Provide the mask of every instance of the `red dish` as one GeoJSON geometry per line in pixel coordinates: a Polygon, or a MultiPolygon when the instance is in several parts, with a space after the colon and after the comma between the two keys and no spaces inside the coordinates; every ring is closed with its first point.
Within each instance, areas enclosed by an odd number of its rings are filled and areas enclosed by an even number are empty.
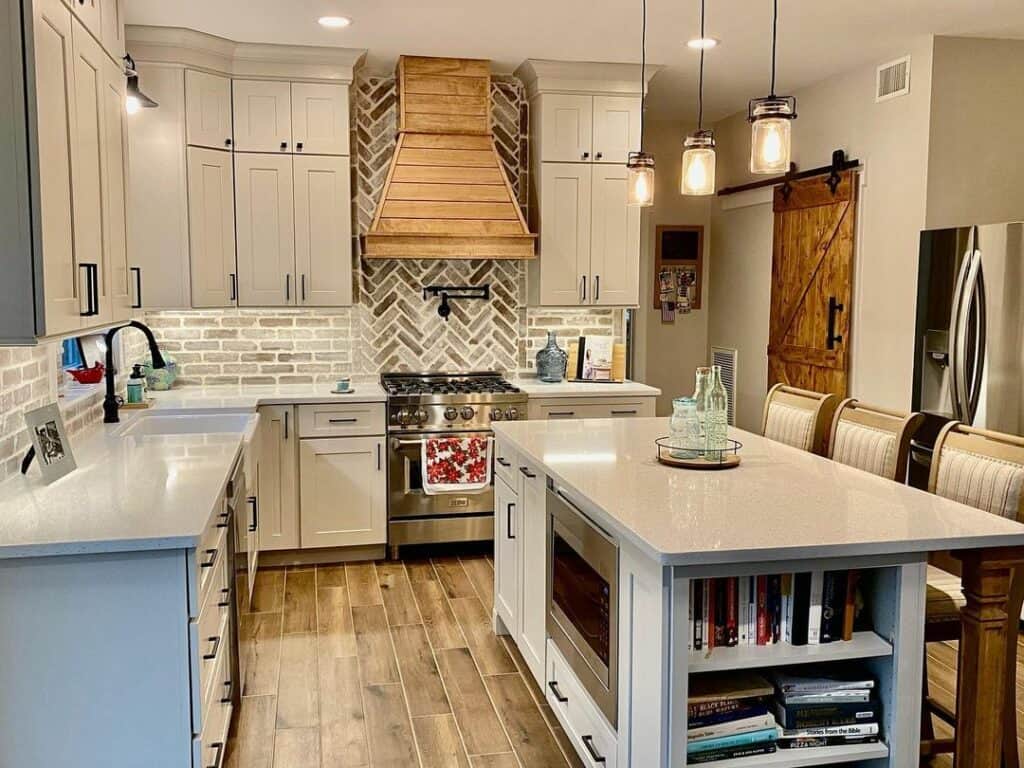
{"type": "Polygon", "coordinates": [[[92,384],[99,383],[103,378],[105,371],[105,367],[102,363],[98,363],[91,368],[85,368],[67,371],[79,384],[92,384]]]}

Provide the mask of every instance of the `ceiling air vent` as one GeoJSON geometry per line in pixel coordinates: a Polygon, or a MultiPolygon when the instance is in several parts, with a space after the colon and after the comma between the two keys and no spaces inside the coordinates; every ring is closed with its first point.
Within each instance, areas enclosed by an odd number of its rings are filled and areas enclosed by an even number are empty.
{"type": "Polygon", "coordinates": [[[910,55],[901,58],[879,66],[876,73],[876,102],[881,102],[908,94],[910,89],[910,55]]]}
{"type": "Polygon", "coordinates": [[[729,425],[735,426],[735,383],[737,359],[737,350],[729,348],[712,347],[712,364],[720,366],[722,382],[727,392],[728,400],[727,413],[729,425]]]}

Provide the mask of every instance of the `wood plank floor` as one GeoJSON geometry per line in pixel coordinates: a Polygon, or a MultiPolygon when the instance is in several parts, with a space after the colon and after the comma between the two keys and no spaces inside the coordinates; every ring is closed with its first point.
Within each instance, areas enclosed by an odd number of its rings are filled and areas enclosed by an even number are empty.
{"type": "Polygon", "coordinates": [[[245,691],[225,760],[227,768],[486,768],[565,768],[582,766],[514,645],[490,630],[494,563],[485,555],[430,559],[260,570],[251,613],[241,616],[243,653],[248,655],[245,691]]]}

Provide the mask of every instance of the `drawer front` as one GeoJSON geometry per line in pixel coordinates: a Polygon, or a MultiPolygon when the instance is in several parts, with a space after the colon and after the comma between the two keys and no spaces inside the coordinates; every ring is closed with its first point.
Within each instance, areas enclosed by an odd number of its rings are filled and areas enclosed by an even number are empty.
{"type": "Polygon", "coordinates": [[[379,435],[385,433],[385,411],[383,403],[341,403],[333,404],[300,405],[298,409],[299,438],[371,435],[379,435]]]}
{"type": "Polygon", "coordinates": [[[217,661],[216,674],[217,684],[213,686],[214,692],[198,744],[194,745],[194,756],[199,758],[198,768],[219,768],[223,766],[231,715],[233,707],[230,694],[230,664],[226,653],[217,661]]]}
{"type": "Polygon", "coordinates": [[[215,671],[220,663],[230,656],[230,595],[227,557],[222,557],[214,570],[200,615],[190,626],[190,650],[193,684],[192,696],[194,732],[200,733],[209,717],[210,703],[219,692],[214,690],[215,671]]]}
{"type": "Polygon", "coordinates": [[[228,528],[216,528],[216,536],[213,540],[205,539],[194,553],[196,574],[197,593],[199,605],[203,607],[206,603],[217,573],[227,567],[227,540],[228,528]]]}
{"type": "Polygon", "coordinates": [[[556,714],[584,764],[590,768],[615,768],[617,761],[617,736],[591,701],[558,650],[553,641],[549,640],[547,652],[547,670],[545,684],[545,695],[548,703],[556,714]]]}
{"type": "Polygon", "coordinates": [[[517,488],[518,481],[516,477],[518,462],[518,457],[516,452],[510,445],[499,438],[495,442],[494,458],[495,464],[494,468],[495,474],[506,482],[513,489],[517,488]]]}
{"type": "Polygon", "coordinates": [[[529,413],[531,419],[567,419],[653,417],[655,413],[654,398],[604,398],[584,401],[550,401],[530,404],[529,413]]]}

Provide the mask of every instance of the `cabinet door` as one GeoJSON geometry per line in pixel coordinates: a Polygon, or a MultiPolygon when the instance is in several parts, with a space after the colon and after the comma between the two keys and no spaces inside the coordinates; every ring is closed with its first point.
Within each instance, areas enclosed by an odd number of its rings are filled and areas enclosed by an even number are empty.
{"type": "Polygon", "coordinates": [[[67,0],[73,11],[75,16],[83,26],[87,30],[98,38],[100,38],[102,33],[101,26],[101,13],[100,4],[101,0],[67,0]]]}
{"type": "Polygon", "coordinates": [[[640,208],[627,205],[627,170],[624,165],[596,165],[593,170],[593,199],[591,237],[591,302],[600,305],[634,305],[638,304],[640,244],[640,208]]]}
{"type": "Polygon", "coordinates": [[[301,547],[306,548],[385,544],[387,533],[386,485],[384,462],[384,439],[380,437],[304,439],[300,441],[301,527],[301,547]]]}
{"type": "Polygon", "coordinates": [[[72,200],[75,253],[82,281],[79,289],[85,289],[90,276],[87,266],[91,265],[94,291],[98,294],[92,315],[82,317],[82,328],[113,321],[112,311],[104,267],[103,170],[103,144],[105,140],[103,123],[106,55],[96,41],[77,19],[72,19],[72,39],[75,118],[72,182],[73,189],[72,200]]]}
{"type": "Polygon", "coordinates": [[[352,304],[351,204],[349,162],[347,157],[297,157],[293,158],[294,178],[295,242],[295,259],[298,278],[298,305],[303,306],[343,306],[352,304]]]}
{"type": "Polygon", "coordinates": [[[290,83],[285,82],[240,80],[234,80],[232,84],[232,96],[235,150],[255,152],[292,152],[290,83]]]}
{"type": "Polygon", "coordinates": [[[621,164],[626,163],[629,152],[638,150],[640,145],[640,125],[641,103],[638,97],[610,96],[595,96],[593,100],[593,149],[595,162],[621,164]]]}
{"type": "Polygon", "coordinates": [[[496,478],[494,485],[495,517],[495,593],[494,600],[495,610],[509,632],[514,638],[519,636],[520,621],[519,612],[519,603],[521,590],[520,579],[519,497],[516,491],[500,478],[496,478]]]}
{"type": "Polygon", "coordinates": [[[101,37],[103,46],[116,61],[120,62],[125,53],[123,7],[122,0],[99,0],[100,21],[102,33],[101,37]]]}
{"type": "Polygon", "coordinates": [[[132,307],[127,256],[126,205],[125,193],[127,133],[125,103],[125,79],[121,67],[108,58],[104,65],[103,116],[103,164],[102,169],[104,244],[104,275],[107,283],[111,320],[118,322],[128,320],[132,307]]]}
{"type": "Polygon", "coordinates": [[[259,549],[265,551],[295,549],[299,548],[298,466],[298,437],[293,406],[265,406],[260,409],[261,442],[258,487],[259,519],[257,528],[259,549]]]}
{"type": "Polygon", "coordinates": [[[78,269],[75,254],[72,197],[72,168],[77,150],[76,135],[76,113],[74,101],[71,13],[59,0],[37,0],[33,3],[34,21],[34,50],[37,92],[35,99],[38,143],[40,223],[45,305],[45,335],[55,335],[81,327],[84,299],[80,303],[78,269]]]}
{"type": "Polygon", "coordinates": [[[233,306],[237,299],[237,286],[235,258],[234,190],[231,153],[189,146],[187,150],[190,259],[191,263],[192,303],[196,308],[233,306]]]}
{"type": "Polygon", "coordinates": [[[292,83],[291,88],[292,132],[296,151],[310,154],[349,155],[349,110],[347,86],[328,84],[292,83]]]}
{"type": "Polygon", "coordinates": [[[592,162],[593,132],[593,96],[555,94],[544,94],[539,99],[541,131],[541,160],[545,162],[592,162]]]}
{"type": "Polygon", "coordinates": [[[291,155],[235,154],[236,216],[239,305],[244,306],[290,306],[296,303],[294,222],[292,160],[291,155]]]}
{"type": "Polygon", "coordinates": [[[541,169],[540,275],[540,304],[570,306],[589,303],[591,297],[590,290],[591,186],[592,166],[578,163],[543,163],[541,169]]]}
{"type": "Polygon", "coordinates": [[[518,471],[522,476],[520,488],[520,511],[522,536],[521,623],[517,645],[539,685],[543,686],[546,644],[547,582],[547,528],[548,524],[544,475],[535,468],[523,464],[518,471]]]}
{"type": "Polygon", "coordinates": [[[191,70],[185,70],[186,142],[190,145],[221,149],[230,149],[233,141],[232,124],[231,81],[227,77],[191,70]]]}

